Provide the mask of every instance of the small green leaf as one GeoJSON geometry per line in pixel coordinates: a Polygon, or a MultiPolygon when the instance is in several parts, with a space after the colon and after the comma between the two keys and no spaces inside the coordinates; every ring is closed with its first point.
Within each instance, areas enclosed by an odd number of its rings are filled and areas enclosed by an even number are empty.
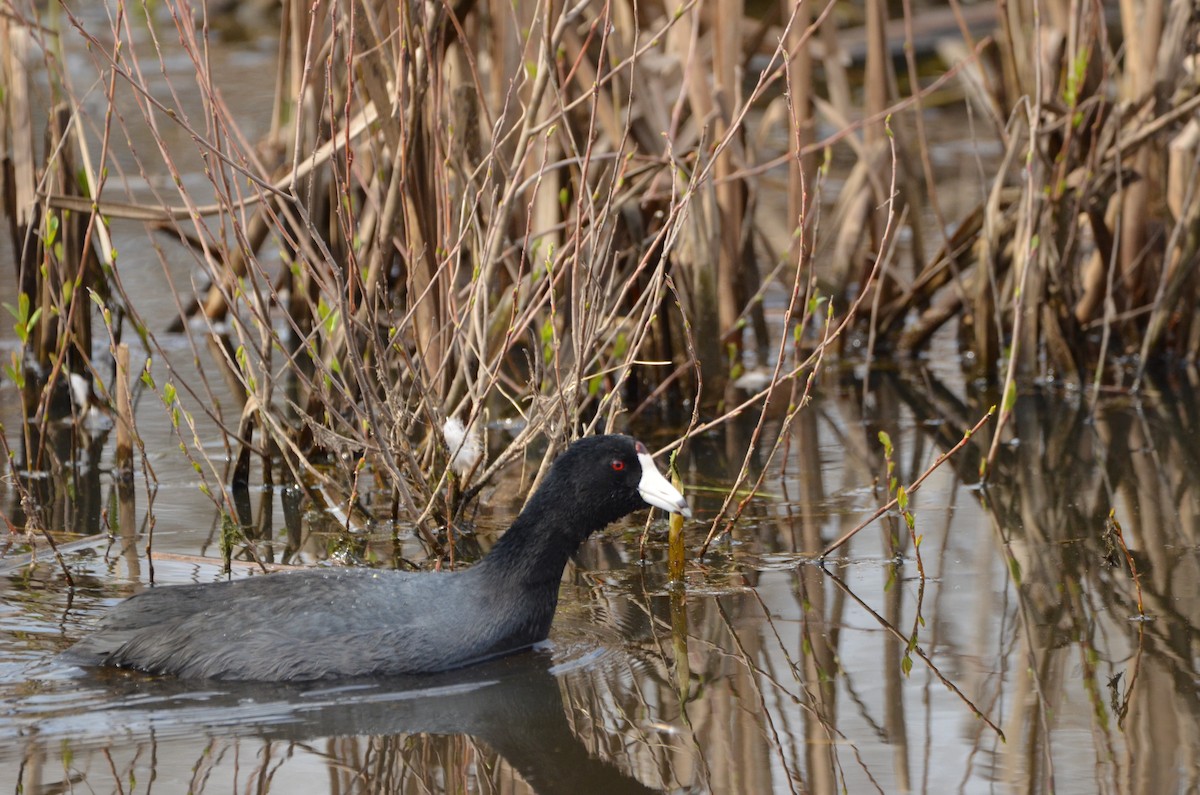
{"type": "Polygon", "coordinates": [[[893,453],[893,446],[889,435],[885,430],[880,430],[878,434],[878,438],[884,449],[885,458],[886,457],[890,458],[893,453]]]}
{"type": "Polygon", "coordinates": [[[1010,576],[1015,584],[1018,585],[1021,583],[1021,568],[1019,562],[1014,558],[1010,558],[1009,563],[1010,576]]]}
{"type": "Polygon", "coordinates": [[[10,304],[6,303],[3,305],[16,321],[13,328],[22,344],[27,344],[30,333],[39,320],[42,311],[40,307],[30,314],[30,296],[26,293],[19,293],[18,302],[15,308],[10,304]]]}
{"type": "Polygon", "coordinates": [[[318,318],[327,335],[332,335],[336,329],[339,318],[339,314],[336,309],[327,304],[323,296],[319,298],[317,310],[318,318]]]}
{"type": "Polygon", "coordinates": [[[1017,389],[1015,381],[1011,381],[1006,388],[1003,404],[1003,410],[1005,414],[1011,412],[1015,405],[1017,398],[1017,389]]]}
{"type": "Polygon", "coordinates": [[[40,307],[34,311],[27,321],[24,334],[22,339],[23,343],[32,329],[38,322],[42,313],[42,308],[40,307]]]}
{"type": "Polygon", "coordinates": [[[11,365],[7,365],[3,367],[4,372],[12,382],[16,385],[18,389],[24,389],[25,385],[25,380],[21,357],[15,350],[11,354],[11,365]]]}
{"type": "Polygon", "coordinates": [[[18,296],[18,305],[14,308],[10,303],[5,303],[4,306],[9,313],[19,322],[24,322],[28,315],[30,300],[28,293],[20,293],[18,296]]]}
{"type": "Polygon", "coordinates": [[[614,343],[613,354],[616,359],[623,358],[628,349],[628,338],[625,332],[619,332],[614,343]]]}

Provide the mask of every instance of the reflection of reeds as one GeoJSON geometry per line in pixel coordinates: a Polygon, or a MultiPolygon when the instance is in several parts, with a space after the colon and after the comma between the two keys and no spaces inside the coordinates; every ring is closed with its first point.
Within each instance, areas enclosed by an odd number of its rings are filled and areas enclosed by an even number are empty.
{"type": "MultiPolygon", "coordinates": [[[[1173,760],[1180,747],[1197,748],[1192,727],[1200,707],[1195,695],[1191,640],[1200,623],[1190,591],[1197,570],[1191,526],[1200,497],[1195,488],[1200,468],[1195,452],[1191,395],[1160,384],[1164,389],[1131,405],[1122,400],[1088,404],[1041,394],[1021,397],[1013,406],[1013,429],[1005,439],[1019,438],[1019,445],[1002,445],[979,503],[991,520],[1015,601],[1015,624],[1000,642],[1012,674],[1011,695],[995,703],[1007,703],[1005,725],[1012,749],[1004,755],[1005,777],[1032,791],[1053,791],[1061,781],[1064,752],[1059,738],[1083,728],[1090,733],[1097,757],[1108,761],[1097,774],[1100,781],[1134,781],[1128,791],[1176,790],[1173,760]]],[[[918,417],[930,414],[925,390],[905,394],[918,417]]],[[[939,415],[960,418],[965,407],[943,403],[939,415]]],[[[969,466],[958,469],[969,482],[975,475],[969,466]]],[[[953,428],[939,432],[945,442],[953,428]]]]}
{"type": "MultiPolygon", "coordinates": [[[[952,401],[945,391],[885,374],[876,377],[870,406],[860,403],[861,385],[848,378],[836,400],[825,391],[792,423],[788,466],[773,464],[765,485],[789,496],[750,504],[738,545],[718,545],[712,556],[684,573],[703,588],[671,593],[665,540],[652,549],[644,566],[631,545],[614,538],[589,546],[562,603],[571,610],[559,654],[602,646],[602,659],[555,672],[572,732],[591,754],[647,784],[712,791],[941,791],[945,781],[1026,792],[1060,791],[1082,774],[1093,788],[1116,792],[1177,791],[1177,754],[1199,748],[1194,666],[1197,556],[1191,530],[1200,500],[1194,412],[1170,400],[1145,399],[1138,407],[1105,401],[1093,415],[1081,401],[1026,395],[1013,408],[1021,445],[1003,445],[987,489],[974,489],[987,440],[967,445],[933,476],[951,495],[945,502],[931,495],[932,482],[913,496],[929,581],[921,593],[907,535],[860,534],[829,566],[839,583],[800,551],[815,551],[870,510],[861,502],[887,499],[870,485],[885,470],[875,440],[884,429],[894,441],[898,482],[912,482],[936,455],[960,440],[979,407],[952,401]],[[1105,543],[1108,511],[1115,507],[1137,569],[1148,621],[1138,620],[1136,587],[1120,552],[1105,543]],[[1003,728],[1007,742],[975,713],[1003,728]],[[834,454],[840,468],[816,465],[834,454]]],[[[239,739],[240,755],[284,776],[318,758],[339,781],[472,782],[486,773],[508,783],[513,770],[473,740],[388,736],[303,744],[239,739]]],[[[744,439],[735,439],[728,456],[711,455],[713,469],[727,471],[741,459],[744,439]]],[[[171,763],[144,743],[138,779],[156,757],[162,777],[171,763]]],[[[230,777],[233,745],[225,740],[219,771],[230,777]]],[[[531,726],[546,720],[515,720],[504,710],[503,726],[531,726]]],[[[375,704],[387,715],[404,706],[390,701],[375,704]]],[[[38,592],[61,600],[61,591],[42,586],[38,592]]],[[[346,710],[347,721],[362,720],[358,707],[346,710]]],[[[334,731],[316,718],[317,733],[334,731]]],[[[208,777],[209,791],[224,779],[208,777]]]]}

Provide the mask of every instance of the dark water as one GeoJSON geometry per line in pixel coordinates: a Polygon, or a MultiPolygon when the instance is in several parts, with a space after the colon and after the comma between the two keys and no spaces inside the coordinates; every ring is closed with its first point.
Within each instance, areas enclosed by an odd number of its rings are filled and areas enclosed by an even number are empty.
{"type": "MultiPolygon", "coordinates": [[[[821,568],[809,554],[856,524],[880,504],[884,463],[877,432],[891,434],[900,482],[911,482],[981,414],[937,387],[933,373],[876,374],[866,400],[854,377],[827,374],[818,398],[787,432],[787,454],[768,464],[761,494],[703,561],[689,561],[687,592],[674,598],[666,587],[662,524],[653,525],[645,563],[639,559],[638,525],[616,528],[588,542],[563,584],[563,602],[548,649],[487,667],[432,679],[295,687],[186,683],[62,668],[53,656],[117,599],[144,583],[146,562],[100,542],[67,554],[80,585],[72,595],[49,560],[30,566],[11,548],[0,592],[0,790],[116,792],[146,785],[169,791],[439,791],[950,792],[1187,792],[1195,788],[1198,710],[1195,638],[1198,592],[1196,402],[1186,393],[1102,402],[1094,411],[1076,397],[1023,396],[987,489],[976,484],[983,439],[935,472],[911,502],[925,577],[896,515],[869,526],[821,568]],[[1111,530],[1110,509],[1122,527],[1128,557],[1111,530]],[[1143,616],[1129,561],[1138,572],[1143,616]]],[[[690,444],[686,480],[700,518],[689,530],[689,547],[698,549],[747,443],[749,429],[731,428],[690,444]]],[[[197,551],[213,520],[166,513],[159,521],[162,550],[197,551]]],[[[219,566],[157,560],[159,583],[216,579],[219,566]]],[[[308,523],[300,550],[327,547],[318,523],[308,523]]],[[[767,419],[763,439],[779,438],[779,420],[767,419]]]]}

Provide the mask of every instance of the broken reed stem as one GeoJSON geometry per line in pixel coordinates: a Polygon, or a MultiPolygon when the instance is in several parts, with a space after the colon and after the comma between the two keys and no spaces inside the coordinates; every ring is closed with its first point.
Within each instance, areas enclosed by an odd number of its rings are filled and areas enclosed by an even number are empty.
{"type": "Polygon", "coordinates": [[[1127,563],[1135,589],[1137,602],[1138,617],[1142,620],[1146,619],[1140,582],[1140,578],[1135,561],[1125,541],[1121,525],[1115,514],[1115,509],[1110,509],[1107,519],[1108,528],[1119,545],[1127,563]]]}
{"type": "Polygon", "coordinates": [[[117,347],[115,361],[116,365],[115,408],[117,416],[116,429],[117,440],[115,456],[119,479],[127,482],[133,480],[133,455],[134,419],[129,387],[129,373],[130,353],[128,344],[122,343],[117,347]]]}
{"type": "MultiPolygon", "coordinates": [[[[905,489],[908,495],[914,494],[931,474],[964,446],[995,413],[996,407],[992,406],[985,415],[976,422],[951,449],[941,455],[915,480],[905,489]]],[[[817,558],[822,560],[842,546],[864,528],[893,508],[897,506],[898,498],[893,498],[886,504],[882,506],[859,524],[826,547],[817,558]]]]}
{"type": "MultiPolygon", "coordinates": [[[[1042,203],[1039,191],[1044,175],[1035,163],[1040,127],[1041,94],[1039,89],[1033,107],[1027,111],[1029,143],[1026,162],[1033,164],[1026,167],[1021,206],[1023,210],[1018,217],[1015,245],[1018,254],[1014,257],[1013,267],[1018,273],[1018,282],[1012,303],[1011,344],[1002,391],[1001,407],[996,430],[980,474],[985,479],[998,453],[1002,433],[1017,399],[1017,376],[1033,376],[1022,360],[1033,355],[1037,345],[1037,339],[1026,339],[1026,334],[1036,334],[1036,329],[1027,328],[1040,306],[1040,302],[1029,298],[1029,282],[1034,269],[1041,267],[1041,246],[1038,231],[1041,221],[1042,203]]],[[[1040,62],[1036,65],[1040,82],[1040,62]]],[[[1045,274],[1039,273],[1039,283],[1045,274]]],[[[985,264],[990,267],[994,259],[985,264]]]]}
{"type": "MultiPolygon", "coordinates": [[[[681,592],[685,586],[685,568],[684,517],[679,513],[672,513],[669,518],[668,541],[668,564],[669,584],[676,586],[681,592]]],[[[683,484],[676,465],[677,452],[670,455],[670,462],[668,467],[670,480],[677,490],[683,493],[683,484]]],[[[645,536],[643,533],[643,545],[645,536]]]]}

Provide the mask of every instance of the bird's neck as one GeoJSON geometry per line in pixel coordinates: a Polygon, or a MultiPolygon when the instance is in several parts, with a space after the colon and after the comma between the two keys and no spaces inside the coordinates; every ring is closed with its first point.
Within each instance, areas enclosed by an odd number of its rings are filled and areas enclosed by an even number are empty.
{"type": "Polygon", "coordinates": [[[608,524],[602,517],[589,515],[570,500],[564,500],[560,491],[543,487],[534,495],[521,513],[481,563],[494,575],[528,588],[545,587],[556,591],[566,564],[582,543],[590,534],[608,524]]]}

